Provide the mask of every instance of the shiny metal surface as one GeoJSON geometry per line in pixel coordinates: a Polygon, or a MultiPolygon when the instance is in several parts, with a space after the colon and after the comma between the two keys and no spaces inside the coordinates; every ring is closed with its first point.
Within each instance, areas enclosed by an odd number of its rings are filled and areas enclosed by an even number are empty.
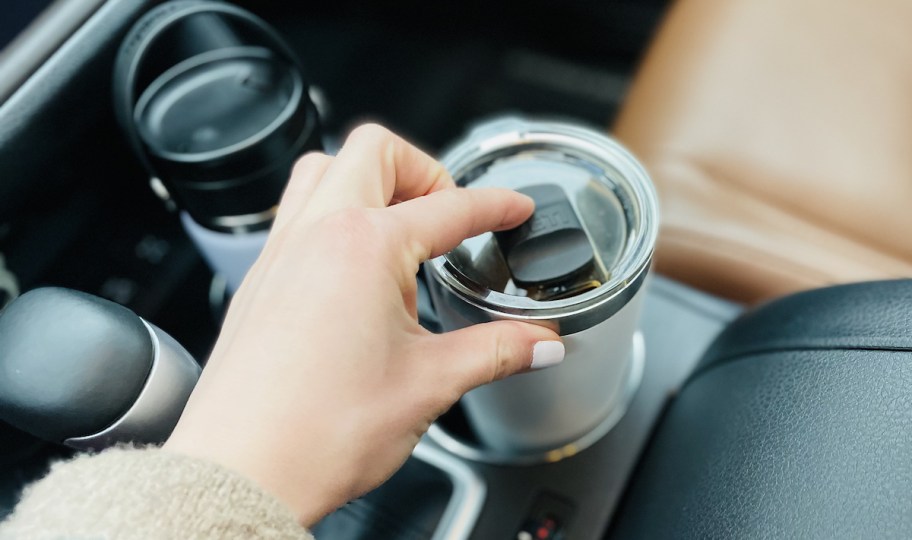
{"type": "MultiPolygon", "coordinates": [[[[649,274],[649,261],[642,267],[619,288],[608,294],[588,294],[559,301],[546,302],[524,299],[530,303],[524,306],[519,302],[495,297],[492,302],[479,299],[479,295],[496,296],[477,287],[469,281],[449,278],[457,274],[452,266],[443,261],[441,270],[428,272],[437,283],[429,283],[438,311],[443,303],[470,323],[483,323],[503,319],[530,322],[541,321],[551,323],[562,336],[586,330],[602,322],[622,309],[638,292],[649,274]],[[583,296],[588,298],[578,303],[583,296]]],[[[435,265],[441,258],[430,262],[435,265]]],[[[591,293],[600,293],[598,289],[591,293]]]]}
{"type": "Polygon", "coordinates": [[[165,332],[143,320],[152,340],[154,353],[152,367],[146,382],[136,401],[120,419],[99,433],[65,440],[64,444],[73,448],[99,450],[120,442],[160,443],[165,441],[175,426],[200,375],[201,368],[187,351],[165,332]]]}
{"type": "Polygon", "coordinates": [[[272,224],[277,213],[277,206],[262,212],[251,214],[235,216],[223,216],[214,218],[207,224],[216,230],[227,232],[240,233],[251,232],[268,229],[272,224]]]}
{"type": "Polygon", "coordinates": [[[446,473],[452,482],[453,489],[449,503],[433,535],[431,540],[467,540],[471,535],[485,501],[486,487],[480,476],[467,465],[454,456],[422,439],[413,452],[412,456],[446,473]]]}
{"type": "Polygon", "coordinates": [[[604,321],[627,303],[642,283],[651,262],[659,222],[657,196],[648,175],[631,154],[611,138],[590,129],[563,123],[527,121],[516,117],[483,124],[440,159],[458,183],[465,186],[495,186],[516,189],[539,183],[552,183],[562,188],[576,211],[591,242],[603,282],[598,287],[576,295],[553,300],[534,300],[513,284],[490,232],[468,240],[451,252],[428,262],[431,285],[459,299],[453,303],[469,322],[483,322],[498,319],[545,321],[555,324],[563,335],[579,332],[604,321]]]}

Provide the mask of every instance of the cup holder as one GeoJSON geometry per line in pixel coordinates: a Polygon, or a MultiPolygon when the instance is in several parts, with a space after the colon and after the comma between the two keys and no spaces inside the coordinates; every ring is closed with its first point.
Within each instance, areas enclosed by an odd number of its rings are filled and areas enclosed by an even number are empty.
{"type": "Polygon", "coordinates": [[[484,503],[486,488],[482,480],[469,466],[453,455],[423,440],[419,443],[411,457],[393,477],[377,489],[337,510],[312,528],[317,538],[332,538],[336,540],[364,540],[378,538],[389,540],[467,540],[471,534],[484,503]]]}

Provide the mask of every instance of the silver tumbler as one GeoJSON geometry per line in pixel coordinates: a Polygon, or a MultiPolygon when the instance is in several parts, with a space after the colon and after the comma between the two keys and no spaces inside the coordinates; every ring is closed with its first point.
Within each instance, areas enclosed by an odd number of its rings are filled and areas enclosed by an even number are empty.
{"type": "Polygon", "coordinates": [[[487,233],[467,240],[454,250],[425,264],[431,297],[445,331],[494,320],[517,320],[547,325],[559,331],[566,346],[565,362],[555,367],[517,376],[470,391],[461,402],[480,444],[473,447],[449,436],[437,425],[430,432],[441,444],[467,456],[493,462],[516,463],[562,459],[599,439],[621,418],[642,374],[643,351],[637,323],[658,229],[657,195],[647,173],[630,153],[605,134],[571,124],[507,118],[480,125],[441,159],[459,184],[466,187],[505,187],[523,192],[536,200],[536,212],[526,223],[510,231],[487,233]]]}

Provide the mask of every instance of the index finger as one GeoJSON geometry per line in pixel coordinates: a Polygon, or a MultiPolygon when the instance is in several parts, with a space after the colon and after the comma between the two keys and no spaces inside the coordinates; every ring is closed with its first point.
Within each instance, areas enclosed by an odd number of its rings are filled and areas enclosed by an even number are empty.
{"type": "Polygon", "coordinates": [[[458,188],[439,192],[391,207],[387,212],[400,220],[405,240],[409,243],[416,260],[420,262],[443,254],[455,248],[464,240],[486,232],[504,230],[517,227],[530,217],[534,209],[534,202],[530,197],[508,189],[498,188],[458,188]]]}
{"type": "Polygon", "coordinates": [[[356,207],[379,208],[385,207],[393,200],[404,201],[456,186],[449,174],[439,162],[383,127],[372,124],[366,124],[354,130],[326,172],[320,184],[311,197],[306,210],[311,216],[318,217],[340,209],[356,207]]]}

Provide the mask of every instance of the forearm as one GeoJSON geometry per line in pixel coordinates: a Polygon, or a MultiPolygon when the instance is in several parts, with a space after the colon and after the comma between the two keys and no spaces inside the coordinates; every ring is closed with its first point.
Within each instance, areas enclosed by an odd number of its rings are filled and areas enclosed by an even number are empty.
{"type": "Polygon", "coordinates": [[[155,448],[114,448],[93,456],[82,456],[70,461],[55,464],[47,476],[26,489],[22,499],[9,519],[0,525],[0,538],[62,538],[66,537],[119,538],[290,538],[311,539],[309,533],[297,523],[291,511],[248,479],[215,464],[155,448]]]}

